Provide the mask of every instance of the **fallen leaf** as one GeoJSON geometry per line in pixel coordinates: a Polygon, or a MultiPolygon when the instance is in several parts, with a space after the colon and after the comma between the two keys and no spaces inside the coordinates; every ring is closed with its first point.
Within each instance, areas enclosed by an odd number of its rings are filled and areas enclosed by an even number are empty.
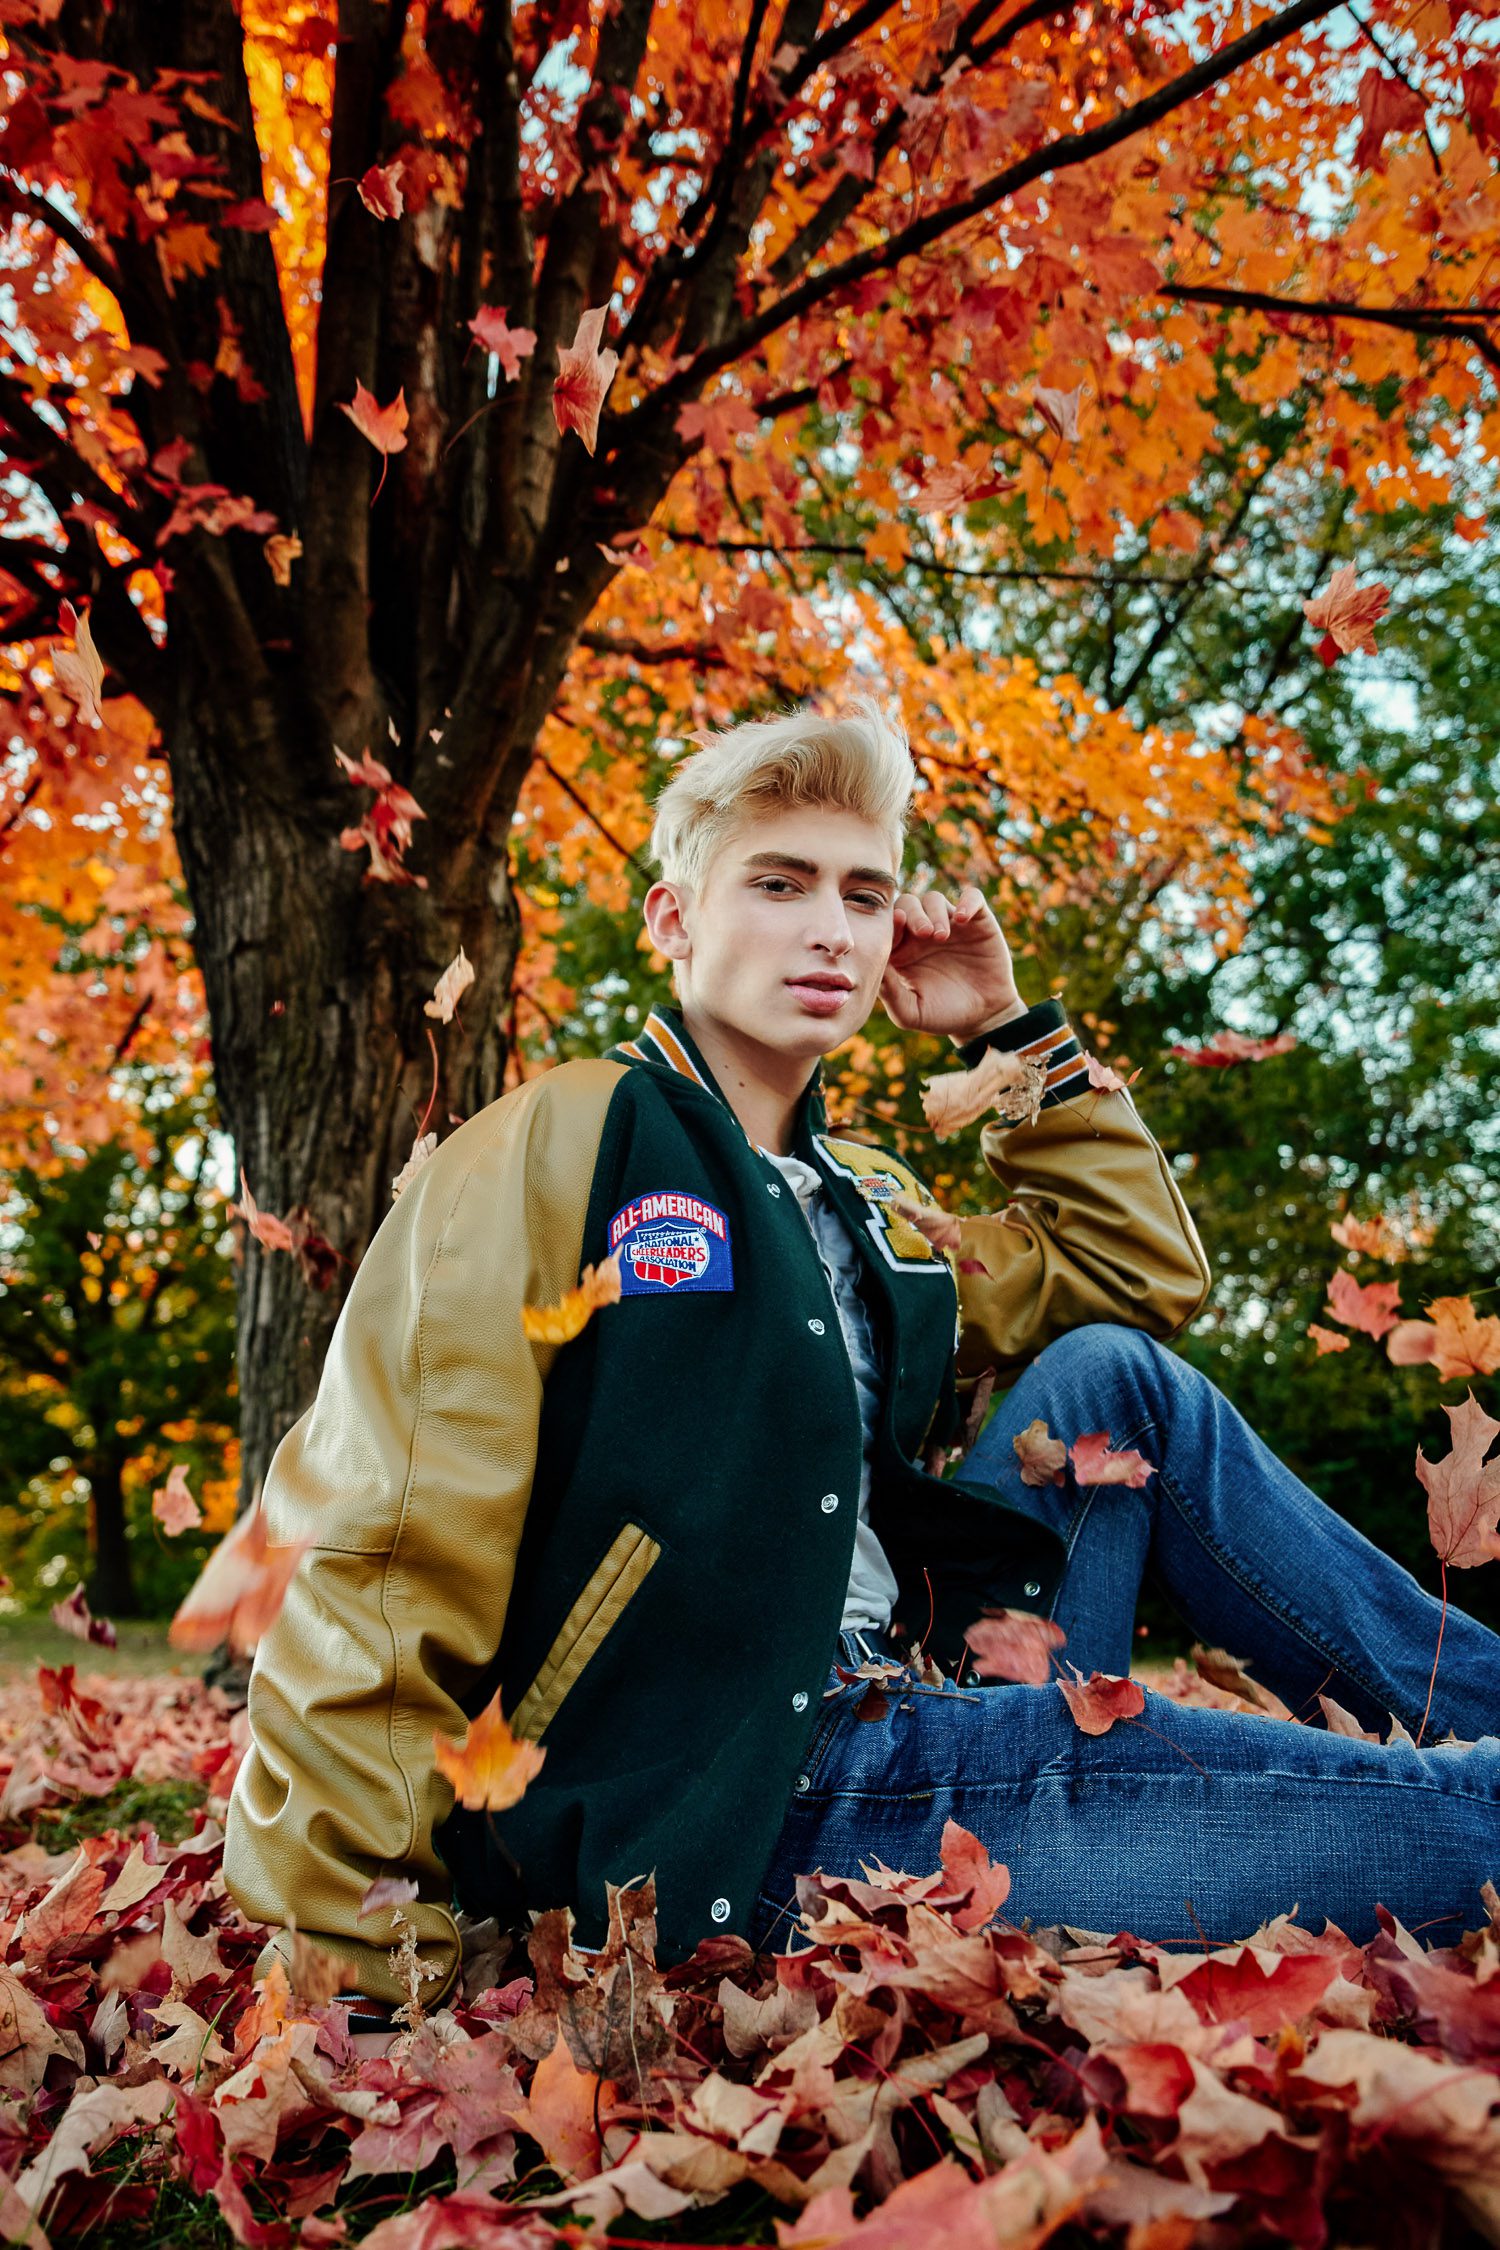
{"type": "Polygon", "coordinates": [[[105,669],[92,638],[89,607],[79,612],[69,600],[60,603],[59,618],[63,631],[73,636],[75,645],[72,650],[54,647],[52,651],[53,673],[61,690],[74,704],[79,718],[84,724],[103,723],[101,700],[105,669]]]}
{"type": "Polygon", "coordinates": [[[605,306],[586,311],[580,319],[573,344],[558,351],[558,371],[553,383],[553,406],[557,426],[564,435],[571,429],[578,433],[591,456],[594,452],[602,406],[620,360],[613,349],[600,347],[609,308],[605,306]]]}
{"type": "Polygon", "coordinates": [[[1110,1451],[1110,1434],[1106,1431],[1098,1431],[1081,1436],[1068,1450],[1078,1484],[1085,1486],[1117,1484],[1139,1489],[1156,1470],[1154,1465],[1136,1450],[1110,1451]]]}
{"type": "Polygon", "coordinates": [[[1033,1487],[1061,1484],[1064,1480],[1068,1449],[1064,1441],[1052,1437],[1044,1420],[1035,1417],[1029,1425],[1012,1439],[1013,1448],[1021,1465],[1020,1470],[1022,1482],[1033,1487]]]}
{"type": "Polygon", "coordinates": [[[1140,1684],[1128,1678],[1092,1672],[1086,1682],[1076,1666],[1069,1666],[1074,1673],[1074,1682],[1059,1678],[1057,1684],[1077,1725],[1085,1734],[1096,1736],[1107,1733],[1117,1720],[1137,1716],[1144,1709],[1144,1691],[1140,1684]]]}
{"type": "Polygon", "coordinates": [[[1241,1660],[1222,1649],[1195,1644],[1191,1651],[1193,1662],[1201,1677],[1220,1689],[1238,1696],[1252,1706],[1281,1719],[1290,1721],[1293,1715],[1289,1708],[1271,1691],[1252,1678],[1241,1660]]]}
{"type": "Polygon", "coordinates": [[[1375,1742],[1381,1739],[1376,1733],[1365,1730],[1351,1713],[1334,1699],[1320,1692],[1318,1698],[1329,1732],[1341,1736],[1375,1742]]]}
{"type": "Polygon", "coordinates": [[[202,1513],[187,1484],[187,1470],[183,1463],[174,1463],[170,1470],[166,1483],[153,1491],[152,1513],[170,1536],[196,1527],[203,1521],[202,1513]]]}
{"type": "Polygon", "coordinates": [[[1065,1632],[1053,1621],[1030,1612],[1006,1609],[992,1615],[984,1615],[965,1628],[964,1637],[973,1655],[973,1669],[982,1675],[1020,1683],[1043,1685],[1053,1676],[1050,1652],[1065,1645],[1065,1632]]]}

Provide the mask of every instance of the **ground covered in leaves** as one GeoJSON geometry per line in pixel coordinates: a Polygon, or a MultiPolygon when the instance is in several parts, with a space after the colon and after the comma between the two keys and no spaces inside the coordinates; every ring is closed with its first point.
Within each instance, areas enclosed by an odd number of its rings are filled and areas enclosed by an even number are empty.
{"type": "Polygon", "coordinates": [[[222,1885],[222,1819],[245,1737],[245,1714],[200,1684],[43,1668],[0,1689],[0,2234],[8,2241],[285,2246],[365,2242],[374,2250],[541,2250],[557,2237],[652,2243],[983,2250],[1053,2241],[1166,2250],[1286,2240],[1300,2245],[1500,2242],[1500,1898],[1488,1891],[1461,1943],[1431,1951],[1388,1916],[1368,1946],[1282,1918],[1237,1947],[1170,1953],[1124,1935],[1016,1928],[1002,1916],[1008,1880],[971,1836],[950,1822],[927,1870],[801,1880],[802,1925],[787,1956],[756,1955],[734,1935],[706,1939],[688,1963],[656,1967],[651,1886],[611,1892],[611,1943],[598,1955],[576,1952],[566,1911],[542,1915],[523,1943],[481,1923],[468,1928],[462,1997],[387,2034],[353,2034],[316,1950],[252,1985],[263,1929],[244,1921],[222,1885]]]}

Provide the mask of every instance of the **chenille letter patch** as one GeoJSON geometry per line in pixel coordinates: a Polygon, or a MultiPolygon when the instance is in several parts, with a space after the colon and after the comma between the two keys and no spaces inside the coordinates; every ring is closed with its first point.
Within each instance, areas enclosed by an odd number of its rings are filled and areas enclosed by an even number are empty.
{"type": "Polygon", "coordinates": [[[622,1295],[732,1290],[734,1286],[729,1223],[718,1208],[685,1191],[654,1191],[625,1204],[610,1221],[608,1239],[610,1252],[619,1252],[622,1295]]]}

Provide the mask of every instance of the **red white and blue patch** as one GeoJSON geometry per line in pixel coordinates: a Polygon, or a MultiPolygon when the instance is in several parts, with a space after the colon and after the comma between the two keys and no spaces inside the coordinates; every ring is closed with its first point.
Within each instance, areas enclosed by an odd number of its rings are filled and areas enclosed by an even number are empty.
{"type": "Polygon", "coordinates": [[[619,1253],[622,1295],[657,1294],[734,1289],[729,1223],[718,1208],[684,1191],[655,1191],[622,1206],[609,1223],[608,1249],[619,1253]]]}

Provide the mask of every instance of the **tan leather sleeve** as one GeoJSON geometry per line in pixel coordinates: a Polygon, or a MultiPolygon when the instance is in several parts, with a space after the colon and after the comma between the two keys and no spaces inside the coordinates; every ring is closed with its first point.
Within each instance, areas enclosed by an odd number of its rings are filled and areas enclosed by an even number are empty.
{"type": "MultiPolygon", "coordinates": [[[[382,1872],[415,1878],[420,1897],[406,1908],[422,1959],[439,1973],[421,1988],[425,2005],[442,2001],[457,1980],[461,1954],[450,1880],[432,1838],[453,1804],[452,1785],[435,1771],[433,1731],[461,1741],[468,1723],[457,1699],[490,1662],[500,1641],[532,1482],[543,1385],[558,1348],[528,1343],[519,1322],[522,1302],[553,1302],[578,1280],[583,1229],[605,1114],[624,1065],[584,1060],[563,1065],[490,1104],[440,1145],[388,1210],[361,1262],[334,1330],[315,1400],[276,1448],[263,1495],[273,1540],[312,1539],[276,1619],[258,1644],[248,1692],[252,1746],[237,1774],[226,1819],[226,1885],[247,1918],[297,1928],[356,1970],[362,1991],[394,2003],[406,1998],[388,1959],[399,1932],[388,1909],[360,1921],[360,1897],[382,1872]]],[[[284,1936],[263,1947],[256,1975],[286,1943],[284,1936]]]]}
{"type": "Polygon", "coordinates": [[[1126,1092],[1089,1090],[1041,1111],[1032,1123],[989,1122],[980,1140],[987,1168],[1012,1192],[1004,1212],[963,1218],[959,1260],[980,1262],[986,1273],[958,1273],[961,1321],[957,1374],[972,1377],[991,1365],[1005,1385],[1054,1337],[1087,1322],[1112,1321],[1168,1338],[1200,1309],[1211,1289],[1211,1268],[1169,1164],[1126,1092]]]}

